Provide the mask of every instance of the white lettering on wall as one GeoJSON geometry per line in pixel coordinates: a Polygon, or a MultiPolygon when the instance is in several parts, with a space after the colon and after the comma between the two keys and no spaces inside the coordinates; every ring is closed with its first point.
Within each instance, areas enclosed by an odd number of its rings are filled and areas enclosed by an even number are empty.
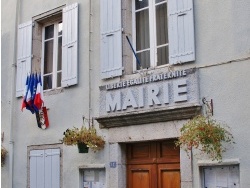
{"type": "Polygon", "coordinates": [[[177,80],[173,82],[174,99],[175,102],[178,102],[187,101],[187,80],[185,79],[179,79],[181,80],[177,80]]]}
{"type": "Polygon", "coordinates": [[[123,110],[125,110],[128,108],[126,107],[131,107],[132,106],[134,108],[138,108],[137,103],[136,105],[136,101],[131,90],[132,89],[128,89],[127,94],[125,98],[123,106],[123,110]]]}
{"type": "MultiPolygon", "coordinates": [[[[166,104],[166,105],[170,103],[170,96],[173,96],[173,99],[171,99],[172,103],[182,102],[186,102],[188,99],[187,78],[181,78],[183,79],[174,80],[171,86],[171,83],[167,82],[168,83],[163,83],[161,86],[155,85],[142,86],[134,89],[129,87],[126,91],[128,92],[122,92],[122,90],[120,90],[110,93],[112,92],[107,92],[106,95],[106,111],[109,112],[121,111],[121,109],[126,110],[130,107],[135,108],[133,109],[139,108],[143,108],[147,106],[151,107],[155,105],[162,105],[166,104]]],[[[129,82],[131,83],[127,83],[125,84],[130,84],[134,82],[129,82]]]]}
{"type": "Polygon", "coordinates": [[[156,85],[150,85],[152,86],[148,86],[148,104],[149,106],[153,106],[154,103],[158,105],[162,105],[161,104],[157,96],[159,93],[159,87],[156,85]]]}
{"type": "Polygon", "coordinates": [[[120,111],[121,109],[121,93],[122,92],[118,91],[114,93],[113,99],[112,100],[111,93],[106,93],[106,111],[108,112],[118,110],[116,111],[120,111]]]}
{"type": "Polygon", "coordinates": [[[144,107],[144,89],[145,88],[141,87],[139,89],[139,96],[138,94],[139,98],[138,105],[141,109],[142,108],[144,107]]]}
{"type": "Polygon", "coordinates": [[[164,101],[165,104],[169,104],[169,84],[168,83],[164,83],[163,86],[164,101]]]}

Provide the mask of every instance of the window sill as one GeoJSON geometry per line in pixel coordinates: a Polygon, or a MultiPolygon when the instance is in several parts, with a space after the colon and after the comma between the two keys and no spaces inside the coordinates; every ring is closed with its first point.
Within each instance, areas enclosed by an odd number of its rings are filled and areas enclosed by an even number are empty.
{"type": "Polygon", "coordinates": [[[173,65],[167,64],[163,65],[162,65],[154,67],[150,67],[146,69],[136,70],[133,71],[133,74],[137,74],[137,73],[141,74],[147,72],[145,73],[160,69],[162,69],[169,68],[167,69],[172,70],[173,69],[173,65]]]}
{"type": "Polygon", "coordinates": [[[61,87],[59,88],[58,88],[47,90],[44,91],[44,96],[46,96],[55,95],[63,92],[64,90],[65,89],[61,87]]]}

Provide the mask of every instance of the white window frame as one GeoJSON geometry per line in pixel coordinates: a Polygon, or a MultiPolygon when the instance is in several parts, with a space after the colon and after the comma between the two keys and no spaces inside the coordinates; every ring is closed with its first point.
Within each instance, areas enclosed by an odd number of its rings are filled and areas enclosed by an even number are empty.
{"type": "MultiPolygon", "coordinates": [[[[42,81],[45,75],[50,75],[50,73],[48,74],[44,74],[44,64],[45,46],[45,42],[53,39],[49,39],[45,41],[45,27],[49,26],[53,24],[54,25],[54,29],[53,46],[53,55],[52,78],[52,88],[50,89],[43,90],[47,91],[55,89],[58,89],[62,87],[57,87],[57,81],[58,77],[57,75],[60,71],[62,76],[62,69],[58,71],[57,68],[58,62],[57,64],[58,58],[58,40],[55,40],[59,38],[58,34],[59,26],[60,21],[62,24],[62,18],[52,22],[45,23],[42,29],[42,61],[41,66],[42,76],[43,74],[42,81]]],[[[44,80],[43,83],[44,85],[44,80]]],[[[62,35],[61,36],[62,38],[62,35]]]]}
{"type": "MultiPolygon", "coordinates": [[[[150,53],[150,67],[147,68],[149,69],[153,69],[157,67],[162,67],[169,66],[169,63],[162,65],[157,66],[157,43],[156,28],[155,13],[155,9],[156,5],[165,4],[163,3],[168,3],[167,0],[163,1],[159,3],[155,3],[155,1],[153,0],[149,0],[148,3],[148,7],[146,7],[138,10],[140,11],[144,9],[149,9],[149,27],[150,47],[149,46],[150,53]]],[[[132,0],[132,26],[133,42],[133,46],[135,49],[136,53],[139,52],[145,51],[145,49],[143,50],[137,51],[136,48],[136,19],[135,15],[137,11],[136,9],[135,11],[135,0],[132,0]]],[[[133,72],[137,72],[137,63],[135,58],[133,55],[133,72]]],[[[165,46],[169,46],[169,42],[168,40],[168,43],[158,46],[159,47],[165,46]]]]}

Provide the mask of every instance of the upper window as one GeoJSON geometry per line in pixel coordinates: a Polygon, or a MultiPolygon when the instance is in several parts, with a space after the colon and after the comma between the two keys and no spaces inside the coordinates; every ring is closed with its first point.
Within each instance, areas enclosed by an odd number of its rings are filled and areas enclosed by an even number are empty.
{"type": "Polygon", "coordinates": [[[135,0],[135,12],[134,10],[135,18],[135,27],[136,49],[136,53],[139,60],[141,64],[137,63],[136,69],[153,67],[163,65],[169,63],[168,58],[168,32],[167,9],[167,1],[163,0],[156,0],[150,1],[146,0],[140,1],[142,0],[135,0]]]}
{"type": "Polygon", "coordinates": [[[43,41],[43,84],[44,90],[46,90],[54,88],[61,87],[62,69],[62,25],[62,21],[61,21],[45,26],[44,29],[43,34],[44,32],[43,41]]]}
{"type": "Polygon", "coordinates": [[[18,30],[18,42],[16,88],[16,96],[19,97],[23,95],[26,81],[27,74],[30,74],[34,72],[41,72],[43,75],[43,90],[49,90],[61,87],[67,87],[78,83],[78,4],[75,3],[68,6],[56,8],[43,14],[33,17],[33,20],[19,25],[18,30]]]}
{"type": "Polygon", "coordinates": [[[101,22],[101,75],[102,79],[110,78],[120,76],[124,73],[129,74],[141,68],[147,68],[161,66],[167,64],[179,64],[189,62],[195,60],[194,31],[193,6],[193,0],[108,0],[100,1],[101,12],[100,16],[101,22]]]}

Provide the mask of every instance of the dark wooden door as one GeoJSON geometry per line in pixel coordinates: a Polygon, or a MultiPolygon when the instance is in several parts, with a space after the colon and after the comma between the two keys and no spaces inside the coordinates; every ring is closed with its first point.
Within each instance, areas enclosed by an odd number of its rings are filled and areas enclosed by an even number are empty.
{"type": "Polygon", "coordinates": [[[130,188],[180,188],[180,161],[179,148],[175,147],[174,140],[167,140],[169,141],[146,142],[130,144],[127,145],[127,187],[130,188]]]}

